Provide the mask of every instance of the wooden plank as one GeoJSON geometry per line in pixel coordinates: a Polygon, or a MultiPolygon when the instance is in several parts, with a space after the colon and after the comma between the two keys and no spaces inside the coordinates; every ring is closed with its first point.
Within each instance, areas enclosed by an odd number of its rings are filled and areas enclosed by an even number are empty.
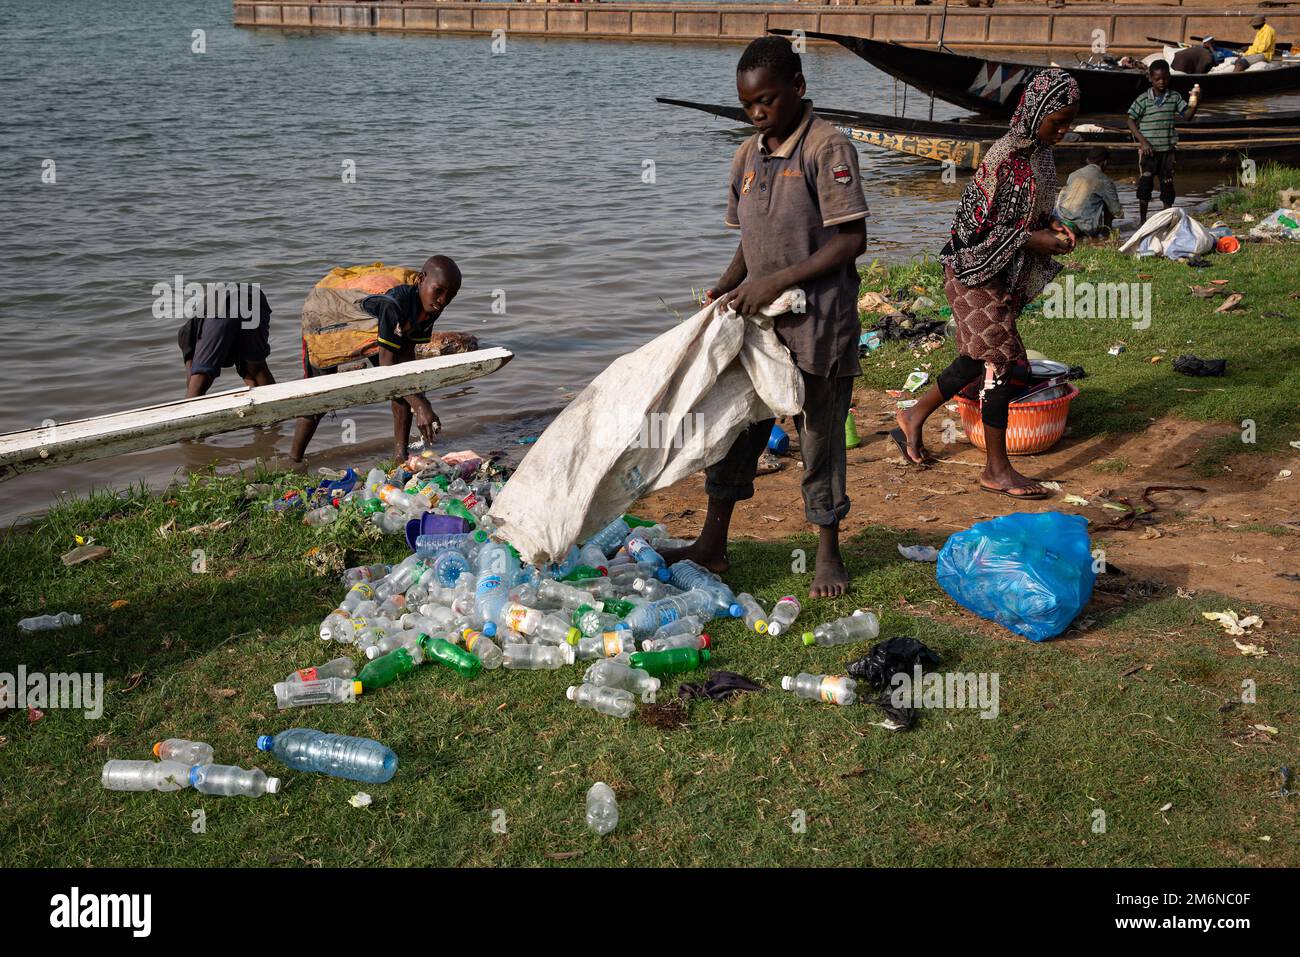
{"type": "Polygon", "coordinates": [[[21,473],[102,458],[251,427],[274,424],[291,418],[376,403],[430,389],[454,385],[492,373],[508,363],[514,354],[503,348],[489,348],[461,354],[454,354],[253,388],[244,388],[0,435],[0,482],[21,473]]]}

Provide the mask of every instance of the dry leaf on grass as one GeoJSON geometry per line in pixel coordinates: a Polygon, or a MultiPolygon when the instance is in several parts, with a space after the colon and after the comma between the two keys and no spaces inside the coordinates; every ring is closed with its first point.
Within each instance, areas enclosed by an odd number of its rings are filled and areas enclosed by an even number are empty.
{"type": "Polygon", "coordinates": [[[1239,293],[1233,293],[1214,311],[1217,313],[1224,313],[1235,310],[1240,304],[1245,297],[1239,293]]]}

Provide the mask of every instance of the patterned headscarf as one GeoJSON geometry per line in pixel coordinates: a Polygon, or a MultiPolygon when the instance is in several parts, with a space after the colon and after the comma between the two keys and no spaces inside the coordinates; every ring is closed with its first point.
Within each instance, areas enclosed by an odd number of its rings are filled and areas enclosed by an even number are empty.
{"type": "Polygon", "coordinates": [[[1029,232],[1041,226],[1042,220],[1052,212],[1057,192],[1054,151],[1036,138],[1037,129],[1047,115],[1079,102],[1081,92],[1075,79],[1066,71],[1052,68],[1034,74],[1025,87],[1007,133],[991,146],[961,198],[951,229],[950,240],[941,253],[940,260],[950,267],[964,286],[980,286],[1003,274],[1006,290],[1017,295],[1022,303],[1034,298],[1061,268],[1048,257],[1030,252],[1024,248],[1029,232]]]}

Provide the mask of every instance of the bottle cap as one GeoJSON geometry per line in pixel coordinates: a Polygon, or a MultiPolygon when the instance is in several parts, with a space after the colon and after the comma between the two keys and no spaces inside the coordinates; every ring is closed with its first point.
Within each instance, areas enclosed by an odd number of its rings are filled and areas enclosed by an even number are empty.
{"type": "Polygon", "coordinates": [[[671,579],[671,573],[667,567],[659,567],[654,573],[656,578],[662,582],[668,583],[671,579]]]}
{"type": "Polygon", "coordinates": [[[358,680],[353,680],[352,686],[354,695],[359,695],[363,694],[363,683],[358,680]]]}
{"type": "Polygon", "coordinates": [[[483,624],[482,632],[486,637],[491,638],[495,637],[497,633],[497,623],[490,621],[488,621],[483,624]]]}
{"type": "Polygon", "coordinates": [[[152,751],[155,756],[161,758],[161,753],[160,755],[161,747],[163,742],[159,741],[154,744],[152,748],[152,751]]]}
{"type": "Polygon", "coordinates": [[[571,627],[566,634],[566,642],[571,646],[576,645],[582,636],[580,630],[575,627],[571,627]]]}
{"type": "Polygon", "coordinates": [[[804,646],[811,646],[815,644],[815,635],[811,632],[804,632],[802,638],[804,646]]]}
{"type": "Polygon", "coordinates": [[[190,768],[188,779],[188,782],[191,787],[196,787],[197,785],[202,766],[196,765],[190,768]]]}
{"type": "Polygon", "coordinates": [[[768,632],[769,626],[765,620],[759,620],[755,622],[754,628],[757,633],[761,634],[765,634],[768,632]]]}
{"type": "Polygon", "coordinates": [[[708,662],[711,658],[711,652],[707,649],[703,649],[699,651],[699,658],[701,662],[708,662]]]}
{"type": "Polygon", "coordinates": [[[783,690],[790,690],[793,680],[791,676],[783,676],[781,680],[781,686],[783,690]]]}
{"type": "Polygon", "coordinates": [[[575,648],[571,645],[565,645],[563,648],[566,661],[567,664],[573,664],[576,659],[575,648]]]}
{"type": "Polygon", "coordinates": [[[566,691],[566,696],[568,700],[572,701],[576,700],[578,689],[576,686],[569,686],[566,691]]]}
{"type": "Polygon", "coordinates": [[[780,624],[776,622],[767,623],[767,629],[766,634],[774,637],[779,635],[781,630],[780,624]]]}
{"type": "Polygon", "coordinates": [[[735,618],[739,618],[743,616],[745,610],[739,604],[734,603],[729,606],[728,611],[729,616],[735,618]]]}
{"type": "Polygon", "coordinates": [[[700,648],[710,648],[712,643],[710,637],[707,633],[703,633],[699,636],[700,640],[700,648]]]}
{"type": "Polygon", "coordinates": [[[279,793],[281,780],[277,777],[269,777],[266,781],[266,793],[279,793]]]}
{"type": "Polygon", "coordinates": [[[273,738],[269,735],[263,735],[258,737],[256,744],[257,750],[268,751],[272,750],[273,744],[273,738]]]}

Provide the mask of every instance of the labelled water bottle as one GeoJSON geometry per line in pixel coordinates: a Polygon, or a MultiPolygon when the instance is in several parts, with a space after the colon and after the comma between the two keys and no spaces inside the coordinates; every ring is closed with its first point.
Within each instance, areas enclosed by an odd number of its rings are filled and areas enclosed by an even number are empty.
{"type": "Polygon", "coordinates": [[[102,770],[101,783],[105,789],[119,791],[177,791],[189,786],[190,767],[179,761],[111,760],[105,763],[102,770]]]}
{"type": "Polygon", "coordinates": [[[484,669],[492,670],[501,666],[503,658],[503,653],[500,647],[481,632],[466,627],[462,632],[462,638],[466,651],[478,658],[484,669]]]}
{"type": "Polygon", "coordinates": [[[354,612],[362,602],[374,600],[376,594],[374,586],[368,582],[356,582],[349,590],[339,607],[349,612],[354,612]]]}
{"type": "Polygon", "coordinates": [[[604,687],[584,683],[580,686],[570,686],[566,692],[567,698],[581,707],[596,711],[603,714],[627,719],[635,710],[636,702],[632,693],[623,689],[604,687]]]}
{"type": "Polygon", "coordinates": [[[766,633],[768,629],[767,614],[751,594],[743,592],[736,596],[736,603],[740,605],[743,610],[742,617],[746,627],[760,634],[766,633]]]}
{"type": "Polygon", "coordinates": [[[340,703],[353,703],[364,688],[361,681],[345,678],[333,677],[306,681],[287,681],[274,684],[273,689],[276,698],[277,706],[280,710],[321,704],[340,703]]]}
{"type": "Polygon", "coordinates": [[[816,645],[829,646],[873,640],[879,635],[879,623],[876,615],[859,609],[849,616],[816,626],[812,632],[804,632],[803,643],[807,646],[816,645]]]}
{"type": "Polygon", "coordinates": [[[279,793],[281,779],[268,776],[259,768],[245,769],[234,766],[209,764],[196,766],[189,770],[189,782],[194,789],[202,793],[226,796],[240,795],[257,797],[267,793],[279,793]]]}
{"type": "Polygon", "coordinates": [[[781,686],[784,690],[791,691],[799,698],[807,700],[815,700],[845,706],[853,704],[856,700],[856,680],[846,676],[815,675],[807,673],[801,673],[796,676],[784,676],[781,681],[781,686]]]}
{"type": "Polygon", "coordinates": [[[579,659],[588,659],[600,657],[612,658],[621,654],[635,652],[634,640],[631,632],[625,628],[580,639],[576,646],[575,656],[579,659]]]}
{"type": "Polygon", "coordinates": [[[657,570],[661,568],[666,568],[667,564],[661,555],[643,538],[638,535],[634,535],[626,540],[626,551],[634,562],[649,564],[657,570]]]}
{"type": "Polygon", "coordinates": [[[575,649],[570,645],[549,645],[514,643],[508,643],[503,646],[503,667],[512,670],[553,670],[573,663],[575,659],[575,649]]]}
{"type": "Polygon", "coordinates": [[[617,804],[613,790],[605,782],[596,782],[588,791],[586,797],[586,822],[590,830],[602,836],[613,831],[617,825],[619,817],[617,804]]]}
{"type": "Polygon", "coordinates": [[[602,687],[620,688],[638,695],[655,694],[661,686],[660,679],[650,676],[648,672],[612,658],[603,658],[590,665],[583,676],[584,683],[602,687]]]}
{"type": "Polygon", "coordinates": [[[282,763],[296,770],[314,772],[368,783],[385,783],[396,774],[399,759],[392,750],[374,740],[337,734],[330,734],[314,729],[292,728],[273,736],[263,735],[257,739],[258,750],[272,752],[282,763]]]}
{"type": "Polygon", "coordinates": [[[154,744],[152,753],[162,761],[173,761],[191,766],[213,763],[214,751],[210,744],[182,739],[170,738],[154,744]]]}
{"type": "Polygon", "coordinates": [[[767,620],[767,635],[776,636],[787,630],[794,622],[801,612],[801,603],[793,596],[784,596],[778,600],[767,620]]]}

